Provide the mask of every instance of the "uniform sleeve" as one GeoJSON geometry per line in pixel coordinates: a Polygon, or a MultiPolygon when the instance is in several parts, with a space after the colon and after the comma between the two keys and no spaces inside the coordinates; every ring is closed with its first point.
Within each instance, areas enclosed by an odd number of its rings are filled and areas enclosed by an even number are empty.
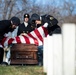
{"type": "Polygon", "coordinates": [[[0,22],[0,34],[1,34],[4,33],[2,34],[6,33],[6,30],[10,27],[11,23],[9,20],[3,20],[1,21],[0,22]]]}
{"type": "Polygon", "coordinates": [[[20,25],[18,28],[17,36],[20,35],[20,25]]]}
{"type": "Polygon", "coordinates": [[[53,34],[60,34],[61,32],[61,28],[56,28],[53,32],[53,34]]]}

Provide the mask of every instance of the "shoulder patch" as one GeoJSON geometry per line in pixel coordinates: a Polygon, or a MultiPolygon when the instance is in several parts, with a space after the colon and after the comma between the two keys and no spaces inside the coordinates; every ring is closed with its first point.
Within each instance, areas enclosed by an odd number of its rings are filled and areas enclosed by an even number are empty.
{"type": "Polygon", "coordinates": [[[55,18],[51,17],[50,16],[50,20],[53,20],[55,18]]]}

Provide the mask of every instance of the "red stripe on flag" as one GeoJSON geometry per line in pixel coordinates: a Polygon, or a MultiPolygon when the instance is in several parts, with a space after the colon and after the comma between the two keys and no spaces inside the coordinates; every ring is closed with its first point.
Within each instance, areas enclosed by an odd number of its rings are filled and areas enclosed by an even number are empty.
{"type": "Polygon", "coordinates": [[[16,42],[20,44],[21,42],[20,37],[18,36],[15,38],[16,42]]]}
{"type": "Polygon", "coordinates": [[[8,40],[8,45],[13,43],[11,42],[15,39],[11,38],[8,40]]]}
{"type": "Polygon", "coordinates": [[[38,40],[33,36],[29,33],[28,36],[30,36],[34,41],[36,45],[39,45],[38,40]]]}
{"type": "Polygon", "coordinates": [[[47,28],[43,27],[42,27],[44,31],[45,35],[46,38],[48,34],[48,32],[47,28]]]}
{"type": "Polygon", "coordinates": [[[26,42],[26,44],[30,44],[30,42],[29,38],[24,35],[22,35],[24,38],[26,42]]]}
{"type": "Polygon", "coordinates": [[[34,30],[35,33],[39,39],[43,42],[43,39],[39,31],[38,30],[37,28],[36,30],[34,30]]]}
{"type": "Polygon", "coordinates": [[[4,42],[6,41],[7,37],[4,37],[1,42],[1,45],[4,46],[4,42]]]}

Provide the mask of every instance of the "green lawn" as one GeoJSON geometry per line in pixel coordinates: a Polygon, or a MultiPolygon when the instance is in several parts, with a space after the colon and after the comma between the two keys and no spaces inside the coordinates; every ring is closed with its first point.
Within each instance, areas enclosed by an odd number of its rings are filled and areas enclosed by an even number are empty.
{"type": "Polygon", "coordinates": [[[37,66],[23,66],[17,65],[19,66],[0,66],[0,75],[47,75],[43,73],[43,67],[37,66]]]}

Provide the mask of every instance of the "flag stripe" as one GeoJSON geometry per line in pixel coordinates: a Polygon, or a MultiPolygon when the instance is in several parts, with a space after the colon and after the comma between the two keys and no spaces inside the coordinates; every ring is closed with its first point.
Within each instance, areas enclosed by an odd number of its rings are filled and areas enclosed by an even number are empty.
{"type": "Polygon", "coordinates": [[[40,30],[35,29],[37,30],[34,31],[36,35],[39,39],[39,40],[43,42],[43,39],[39,31],[40,30]]]}
{"type": "Polygon", "coordinates": [[[8,44],[11,44],[14,39],[12,38],[11,37],[8,41],[8,44]]]}
{"type": "Polygon", "coordinates": [[[22,36],[24,37],[27,44],[30,44],[30,42],[29,38],[23,35],[22,36]]]}
{"type": "Polygon", "coordinates": [[[8,40],[10,40],[10,37],[7,37],[6,41],[5,41],[4,45],[5,47],[8,43],[8,40]]]}
{"type": "Polygon", "coordinates": [[[35,44],[34,39],[26,34],[25,37],[26,35],[27,39],[28,37],[31,44],[35,44]]]}
{"type": "Polygon", "coordinates": [[[1,43],[3,47],[5,42],[7,38],[7,37],[4,37],[1,42],[1,43]]]}
{"type": "Polygon", "coordinates": [[[3,46],[8,46],[6,45],[17,43],[17,44],[21,43],[30,44],[42,45],[43,43],[43,38],[48,35],[48,33],[47,28],[46,28],[42,26],[29,33],[25,35],[21,35],[13,38],[9,38],[9,37],[3,40],[5,41],[1,42],[5,45],[3,46]]]}
{"type": "Polygon", "coordinates": [[[48,32],[47,28],[43,27],[41,28],[45,31],[44,32],[46,38],[48,34],[48,32]]]}
{"type": "Polygon", "coordinates": [[[21,35],[19,36],[21,43],[26,43],[26,42],[25,38],[21,35]]]}
{"type": "Polygon", "coordinates": [[[37,45],[39,45],[38,40],[33,36],[29,33],[28,36],[29,36],[34,39],[34,43],[37,45]]]}
{"type": "Polygon", "coordinates": [[[39,38],[34,31],[31,33],[30,33],[33,37],[37,39],[38,43],[38,45],[42,45],[42,42],[39,38]]]}
{"type": "Polygon", "coordinates": [[[16,43],[21,43],[21,41],[19,37],[18,36],[14,39],[18,42],[16,43]]]}

